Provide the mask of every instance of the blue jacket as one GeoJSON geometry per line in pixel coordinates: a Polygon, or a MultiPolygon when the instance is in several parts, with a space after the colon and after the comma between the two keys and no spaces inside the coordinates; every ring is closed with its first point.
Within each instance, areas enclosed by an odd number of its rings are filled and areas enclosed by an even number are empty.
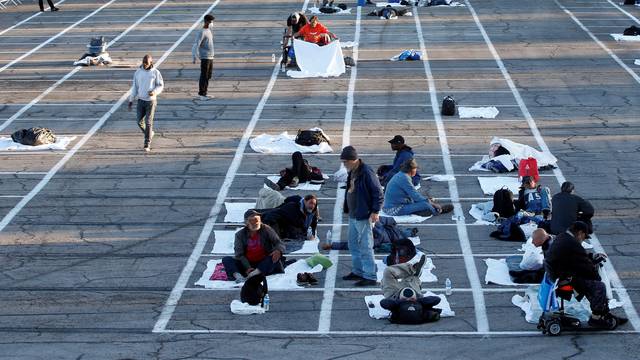
{"type": "Polygon", "coordinates": [[[387,185],[385,191],[383,208],[388,209],[407,204],[427,201],[427,199],[418,192],[413,185],[410,176],[403,172],[399,172],[393,176],[387,185]]]}
{"type": "MultiPolygon", "coordinates": [[[[400,166],[406,161],[414,158],[414,153],[411,147],[405,145],[404,147],[396,152],[393,163],[391,167],[387,172],[383,174],[382,184],[388,184],[392,177],[400,171],[400,166]]],[[[420,175],[417,173],[413,180],[414,185],[420,184],[420,175]]]]}
{"type": "Polygon", "coordinates": [[[521,187],[519,191],[519,195],[517,200],[515,201],[516,209],[534,213],[534,214],[539,215],[545,211],[550,212],[552,207],[550,193],[549,188],[540,186],[537,186],[536,191],[525,195],[525,189],[521,187]]]}
{"type": "Polygon", "coordinates": [[[377,213],[381,210],[383,198],[382,188],[376,174],[373,169],[360,160],[360,164],[358,168],[353,171],[349,172],[346,185],[344,207],[344,212],[349,214],[352,217],[358,220],[364,220],[369,218],[372,213],[377,213]],[[353,191],[356,195],[356,209],[349,209],[347,199],[353,185],[353,191]]]}

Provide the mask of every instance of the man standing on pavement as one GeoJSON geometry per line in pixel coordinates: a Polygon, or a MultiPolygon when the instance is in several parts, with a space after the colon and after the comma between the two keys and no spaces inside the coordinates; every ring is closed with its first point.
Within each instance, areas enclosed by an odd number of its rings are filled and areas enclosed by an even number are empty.
{"type": "Polygon", "coordinates": [[[137,97],[137,107],[136,118],[139,127],[144,134],[144,151],[148,153],[151,149],[150,145],[154,134],[153,125],[157,96],[163,91],[164,85],[163,79],[159,71],[154,67],[151,55],[146,54],[143,58],[141,67],[137,69],[134,75],[133,82],[130,92],[130,97],[128,105],[129,112],[132,110],[133,102],[137,97]]]}
{"type": "Polygon", "coordinates": [[[212,71],[214,55],[213,33],[211,29],[211,25],[215,17],[207,13],[204,17],[203,27],[196,35],[195,42],[192,48],[193,65],[196,63],[196,56],[198,56],[201,61],[201,70],[199,84],[199,90],[198,94],[201,100],[206,100],[210,98],[207,95],[209,81],[212,76],[212,71]]]}
{"type": "Polygon", "coordinates": [[[348,243],[352,258],[352,272],[342,278],[346,280],[358,280],[354,286],[365,286],[376,285],[376,266],[374,260],[372,227],[380,219],[378,214],[382,206],[383,198],[382,188],[374,170],[359,159],[356,150],[353,146],[346,146],[342,151],[340,158],[348,173],[344,206],[344,212],[349,214],[348,243]]]}

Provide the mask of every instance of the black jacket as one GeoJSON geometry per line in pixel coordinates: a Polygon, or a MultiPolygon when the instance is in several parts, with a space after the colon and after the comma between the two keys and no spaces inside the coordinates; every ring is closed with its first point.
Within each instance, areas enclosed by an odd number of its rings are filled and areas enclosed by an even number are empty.
{"type": "Polygon", "coordinates": [[[558,235],[545,255],[545,269],[548,273],[551,279],[566,279],[570,277],[576,277],[591,280],[601,280],[598,271],[597,265],[593,262],[591,257],[570,232],[564,232],[558,235]]]}
{"type": "Polygon", "coordinates": [[[553,207],[553,211],[550,224],[552,233],[557,234],[564,232],[570,225],[578,219],[578,213],[582,212],[583,216],[590,219],[594,214],[594,208],[590,203],[579,196],[574,194],[563,192],[554,195],[552,199],[553,207]]]}
{"type": "Polygon", "coordinates": [[[282,238],[293,239],[298,239],[306,237],[307,229],[305,226],[305,222],[308,216],[312,216],[310,227],[315,236],[319,218],[317,205],[312,213],[308,215],[307,213],[302,211],[301,205],[302,197],[298,195],[294,195],[287,198],[283,204],[273,209],[259,210],[259,212],[263,213],[262,220],[265,224],[272,226],[282,238]]]}

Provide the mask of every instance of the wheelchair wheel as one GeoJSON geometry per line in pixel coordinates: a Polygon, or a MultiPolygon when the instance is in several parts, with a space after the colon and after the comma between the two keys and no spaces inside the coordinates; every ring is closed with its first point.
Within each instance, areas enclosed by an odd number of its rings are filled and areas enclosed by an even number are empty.
{"type": "Polygon", "coordinates": [[[545,329],[548,334],[552,336],[559,336],[562,331],[562,327],[560,321],[556,320],[552,320],[547,323],[545,329]]]}

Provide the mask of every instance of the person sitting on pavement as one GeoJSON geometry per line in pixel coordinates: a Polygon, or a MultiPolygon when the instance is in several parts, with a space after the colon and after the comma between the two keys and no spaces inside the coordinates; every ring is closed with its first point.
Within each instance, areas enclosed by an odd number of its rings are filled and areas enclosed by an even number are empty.
{"type": "Polygon", "coordinates": [[[519,191],[518,199],[514,201],[516,214],[508,218],[501,220],[497,230],[491,233],[490,236],[501,240],[511,240],[511,232],[512,226],[534,222],[539,225],[548,219],[551,212],[552,204],[550,197],[548,188],[537,184],[533,176],[524,176],[522,180],[522,185],[519,191]]]}
{"type": "Polygon", "coordinates": [[[293,36],[295,38],[302,36],[304,41],[313,43],[318,44],[327,44],[327,36],[328,34],[329,43],[333,39],[338,39],[337,36],[329,31],[324,25],[319,22],[317,16],[313,16],[309,19],[309,23],[301,28],[298,32],[294,33],[293,36]]]}
{"type": "Polygon", "coordinates": [[[262,222],[270,226],[278,234],[281,239],[302,240],[313,240],[316,236],[317,226],[319,218],[319,212],[318,208],[317,197],[311,193],[303,197],[296,195],[291,196],[285,199],[284,203],[277,207],[272,209],[257,209],[262,215],[262,222]]]}
{"type": "Polygon", "coordinates": [[[383,209],[384,213],[390,216],[417,215],[427,217],[447,213],[453,211],[453,206],[450,204],[439,205],[430,198],[426,198],[416,190],[411,181],[411,180],[417,173],[418,165],[414,159],[409,159],[400,166],[400,172],[393,176],[387,185],[384,196],[383,209]]]}
{"type": "Polygon", "coordinates": [[[555,240],[557,235],[548,234],[543,228],[538,228],[533,231],[532,236],[532,243],[535,247],[539,247],[542,249],[544,256],[547,256],[549,249],[555,240]]]}
{"type": "Polygon", "coordinates": [[[275,231],[269,226],[261,223],[261,214],[254,210],[247,210],[244,215],[245,226],[235,234],[234,249],[235,254],[234,257],[227,256],[221,259],[229,280],[234,280],[239,283],[245,281],[247,277],[255,276],[259,274],[268,275],[276,273],[282,273],[284,269],[282,256],[285,251],[285,246],[275,231]]]}
{"type": "Polygon", "coordinates": [[[417,252],[413,243],[406,238],[395,243],[392,252],[387,258],[387,266],[383,272],[382,287],[384,298],[380,303],[381,307],[391,312],[390,322],[404,324],[419,324],[440,320],[440,310],[432,308],[440,302],[440,298],[436,296],[425,297],[422,293],[420,275],[426,260],[426,255],[417,252]]]}
{"type": "MultiPolygon", "coordinates": [[[[392,139],[388,141],[391,145],[391,149],[396,152],[396,154],[392,165],[382,165],[376,170],[382,186],[385,187],[392,177],[399,172],[400,165],[406,161],[414,158],[414,153],[411,147],[405,144],[405,139],[400,135],[395,135],[392,139]]],[[[418,186],[421,180],[420,175],[417,173],[412,179],[413,185],[418,186]]]]}
{"type": "Polygon", "coordinates": [[[292,167],[281,170],[280,174],[281,176],[279,180],[275,183],[268,178],[264,180],[264,184],[276,191],[280,191],[286,188],[287,186],[292,187],[297,187],[299,183],[303,183],[308,182],[314,184],[324,184],[324,178],[320,170],[320,169],[310,166],[307,160],[303,158],[301,152],[297,151],[292,154],[292,167]]]}
{"type": "Polygon", "coordinates": [[[573,183],[569,182],[564,182],[561,186],[561,192],[554,195],[552,199],[554,210],[551,217],[550,224],[550,231],[554,234],[558,234],[563,232],[574,222],[579,220],[588,224],[590,229],[589,233],[592,233],[591,219],[594,214],[594,209],[590,202],[582,198],[574,193],[575,187],[573,183]]]}
{"type": "Polygon", "coordinates": [[[627,322],[625,318],[612,314],[609,308],[605,285],[601,280],[598,269],[606,259],[606,255],[601,253],[587,253],[581,243],[589,237],[587,224],[577,220],[570,226],[568,230],[558,235],[551,245],[545,260],[545,268],[547,275],[551,281],[567,282],[574,288],[577,293],[585,296],[589,302],[592,314],[588,322],[593,327],[611,329],[627,322]]]}
{"type": "Polygon", "coordinates": [[[529,284],[540,283],[543,279],[545,271],[544,268],[544,260],[550,246],[555,240],[555,235],[549,235],[542,227],[534,230],[531,237],[532,241],[524,245],[524,251],[523,255],[507,256],[506,261],[512,281],[515,283],[529,284]]]}

